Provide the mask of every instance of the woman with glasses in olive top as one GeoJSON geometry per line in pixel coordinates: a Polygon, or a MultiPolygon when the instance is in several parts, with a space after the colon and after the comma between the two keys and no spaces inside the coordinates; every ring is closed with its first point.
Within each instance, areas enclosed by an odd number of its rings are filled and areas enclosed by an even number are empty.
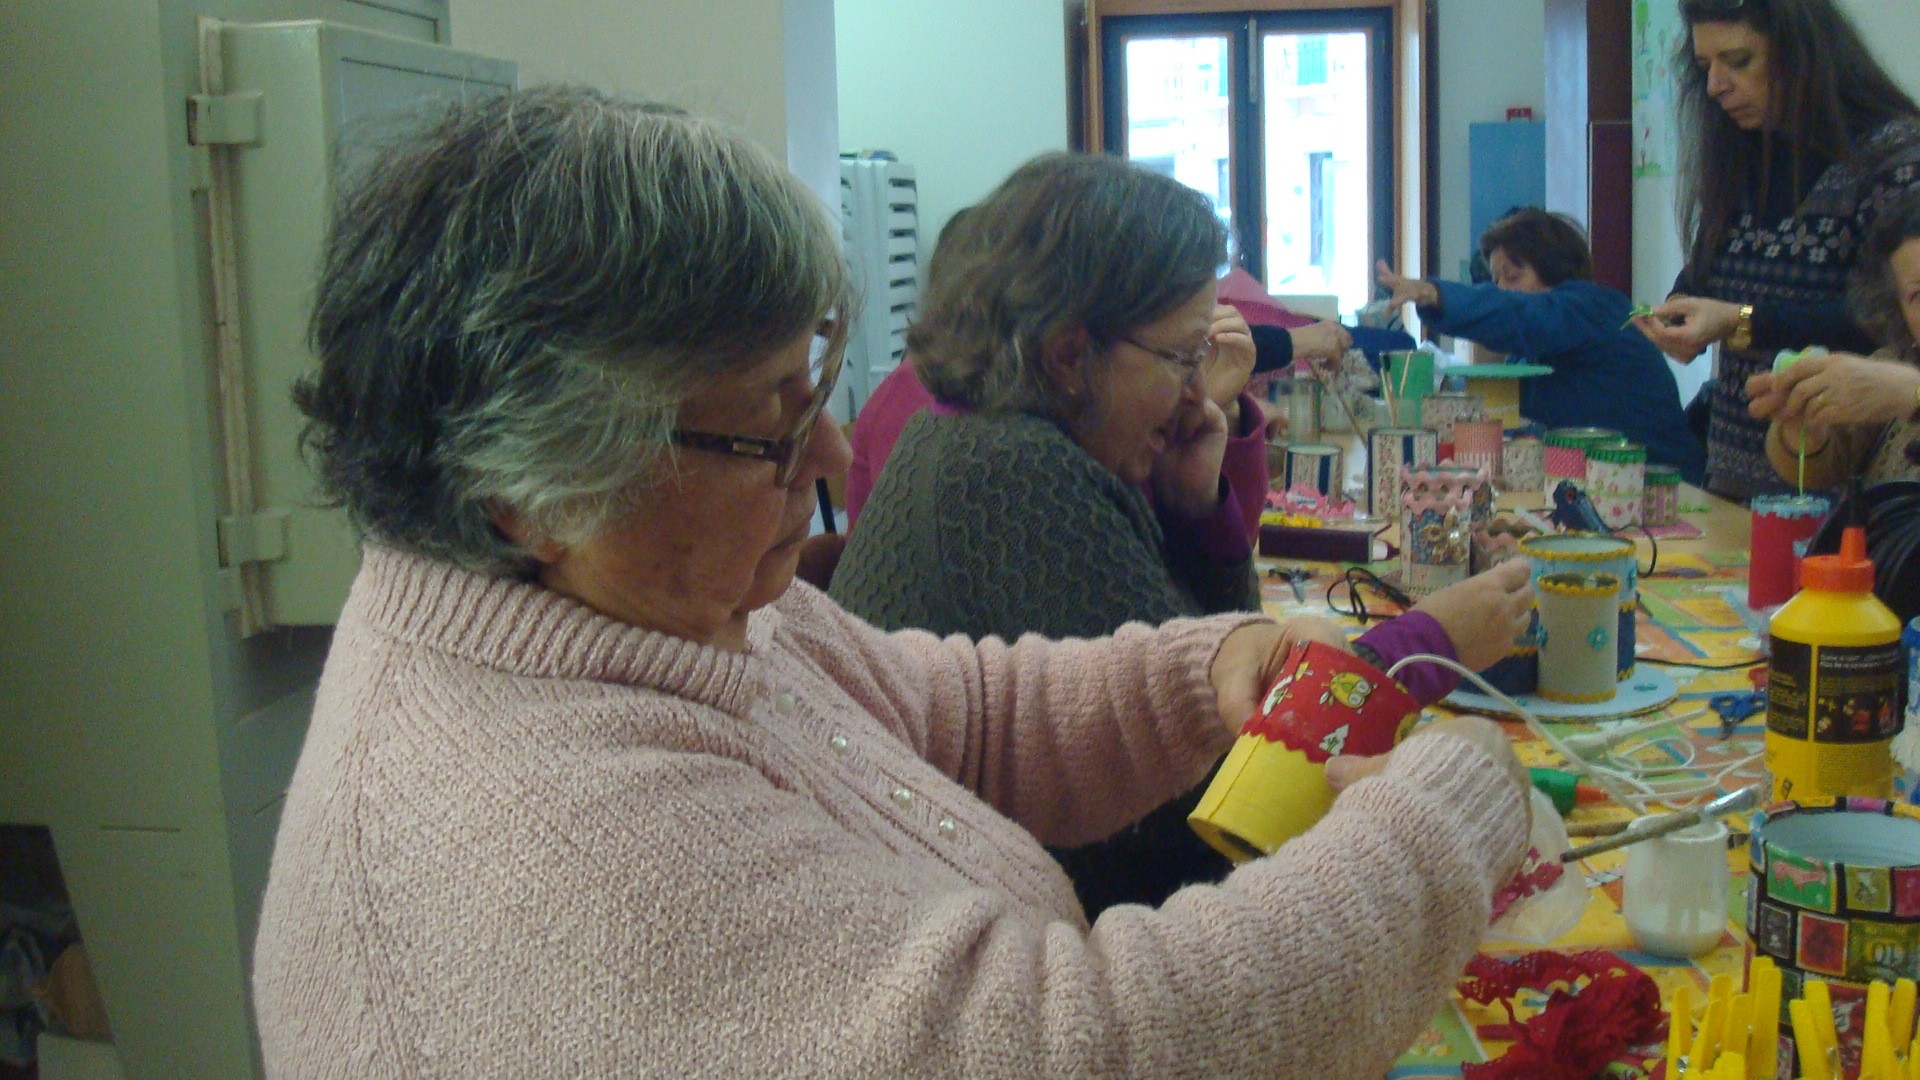
{"type": "MultiPolygon", "coordinates": [[[[1258,429],[1257,405],[1226,415],[1252,366],[1253,343],[1241,317],[1216,305],[1216,275],[1225,258],[1225,232],[1204,197],[1169,178],[1111,158],[1055,153],[1026,163],[972,211],[939,257],[907,344],[918,374],[938,402],[904,427],[832,578],[830,594],[849,611],[884,629],[916,628],[975,637],[1102,638],[1126,624],[1259,608],[1249,537],[1222,464],[1230,435],[1258,429]]],[[[1184,823],[1197,789],[1101,844],[1058,853],[1090,917],[1116,902],[1158,903],[1186,882],[1218,879],[1228,867],[1184,823]]],[[[1480,577],[1428,599],[1418,612],[1375,629],[1357,644],[1380,659],[1433,651],[1483,666],[1494,661],[1526,616],[1525,575],[1480,577]]],[[[1439,669],[1413,669],[1402,678],[1417,697],[1436,700],[1454,685],[1439,669]]],[[[1337,628],[1325,625],[1322,637],[1345,644],[1337,628]]]]}
{"type": "Polygon", "coordinates": [[[1714,379],[1703,391],[1709,410],[1707,488],[1738,499],[1786,488],[1765,455],[1766,424],[1748,414],[1745,387],[1780,351],[1818,344],[1840,351],[1869,353],[1875,342],[1852,318],[1846,297],[1860,248],[1880,211],[1906,190],[1920,186],[1920,109],[1887,75],[1833,0],[1681,0],[1680,11],[1689,33],[1680,46],[1682,130],[1693,133],[1683,150],[1679,189],[1682,231],[1690,253],[1669,299],[1636,323],[1666,354],[1688,363],[1716,341],[1723,346],[1714,379]]]}

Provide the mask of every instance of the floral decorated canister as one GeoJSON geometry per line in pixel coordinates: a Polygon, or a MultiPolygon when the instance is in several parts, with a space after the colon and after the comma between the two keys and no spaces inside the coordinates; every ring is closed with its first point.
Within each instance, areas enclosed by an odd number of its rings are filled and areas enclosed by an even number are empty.
{"type": "Polygon", "coordinates": [[[1499,482],[1505,491],[1530,491],[1544,489],[1544,445],[1537,437],[1523,435],[1516,435],[1504,441],[1499,482]]]}
{"type": "Polygon", "coordinates": [[[1604,522],[1611,530],[1641,524],[1647,452],[1644,446],[1625,441],[1586,448],[1586,493],[1604,522]]]}
{"type": "Polygon", "coordinates": [[[1642,507],[1642,523],[1648,527],[1669,526],[1678,524],[1679,488],[1682,476],[1676,467],[1649,463],[1645,468],[1645,482],[1642,507]]]}
{"type": "Polygon", "coordinates": [[[1471,573],[1471,538],[1476,522],[1483,523],[1491,517],[1492,487],[1489,470],[1444,464],[1421,469],[1403,469],[1400,504],[1402,579],[1408,592],[1423,596],[1465,579],[1471,573]]]}
{"type": "Polygon", "coordinates": [[[1439,442],[1452,444],[1455,440],[1455,423],[1460,420],[1477,420],[1483,416],[1483,403],[1480,397],[1470,393],[1455,391],[1438,391],[1425,396],[1422,415],[1424,424],[1436,432],[1439,442]]]}
{"type": "Polygon", "coordinates": [[[1565,427],[1548,430],[1544,440],[1544,495],[1551,501],[1555,489],[1562,480],[1573,480],[1576,486],[1584,488],[1586,481],[1586,450],[1591,447],[1619,441],[1623,438],[1618,431],[1595,427],[1565,427]]]}

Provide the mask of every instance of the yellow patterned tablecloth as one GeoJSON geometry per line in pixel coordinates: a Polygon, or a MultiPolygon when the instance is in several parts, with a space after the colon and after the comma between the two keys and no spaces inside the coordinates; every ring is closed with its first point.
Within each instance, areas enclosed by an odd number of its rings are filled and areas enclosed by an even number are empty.
{"type": "MultiPolygon", "coordinates": [[[[1722,735],[1720,718],[1706,704],[1713,693],[1754,688],[1749,674],[1764,645],[1743,606],[1746,560],[1744,532],[1733,537],[1727,524],[1745,516],[1727,504],[1710,506],[1715,525],[1701,542],[1662,545],[1656,574],[1643,578],[1638,642],[1641,661],[1667,660],[1681,690],[1678,699],[1663,712],[1675,725],[1653,734],[1683,734],[1701,778],[1720,772],[1729,763],[1762,750],[1764,712],[1748,718],[1728,736],[1722,735]]],[[[1676,961],[1636,951],[1620,911],[1624,851],[1601,854],[1580,864],[1589,886],[1586,912],[1575,929],[1547,947],[1569,953],[1598,949],[1612,950],[1651,975],[1659,983],[1664,1000],[1683,979],[1699,989],[1694,1000],[1704,1000],[1708,979],[1721,971],[1733,975],[1737,984],[1745,968],[1748,945],[1744,931],[1745,821],[1728,821],[1732,835],[1728,857],[1736,878],[1730,894],[1728,930],[1717,949],[1696,961],[1676,961]]],[[[1462,1065],[1496,1059],[1507,1046],[1483,1033],[1509,1022],[1500,1005],[1479,1006],[1456,997],[1388,1075],[1395,1078],[1461,1076],[1462,1065]]],[[[1296,563],[1262,561],[1263,591],[1268,611],[1277,617],[1329,613],[1324,596],[1337,571],[1330,566],[1308,566],[1317,573],[1302,605],[1288,583],[1264,571],[1296,563]]],[[[1531,767],[1560,765],[1557,754],[1517,723],[1505,723],[1522,760],[1531,767]]],[[[1659,1075],[1655,1058],[1627,1056],[1613,1070],[1622,1077],[1659,1075]]],[[[1762,763],[1756,760],[1722,779],[1720,790],[1740,787],[1763,778],[1762,763]]],[[[1577,823],[1632,816],[1625,808],[1581,807],[1569,820],[1577,823]]],[[[1682,760],[1677,744],[1640,750],[1638,757],[1649,764],[1670,764],[1682,760]]],[[[1491,943],[1485,951],[1494,956],[1517,955],[1543,947],[1524,943],[1491,943]]],[[[1516,1005],[1522,1019],[1538,1011],[1546,995],[1523,996],[1516,1005]]],[[[1707,503],[1707,498],[1689,490],[1682,502],[1707,503]]]]}

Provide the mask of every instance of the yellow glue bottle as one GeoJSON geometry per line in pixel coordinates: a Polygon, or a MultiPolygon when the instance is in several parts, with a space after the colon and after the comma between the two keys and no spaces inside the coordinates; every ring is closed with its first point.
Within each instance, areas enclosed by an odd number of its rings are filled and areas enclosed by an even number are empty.
{"type": "Polygon", "coordinates": [[[1899,619],[1872,594],[1874,568],[1867,558],[1864,527],[1846,527],[1838,555],[1805,557],[1801,567],[1802,589],[1772,617],[1765,762],[1773,779],[1772,800],[1816,800],[1844,796],[1891,798],[1894,769],[1890,746],[1902,723],[1901,686],[1903,675],[1899,619]]]}

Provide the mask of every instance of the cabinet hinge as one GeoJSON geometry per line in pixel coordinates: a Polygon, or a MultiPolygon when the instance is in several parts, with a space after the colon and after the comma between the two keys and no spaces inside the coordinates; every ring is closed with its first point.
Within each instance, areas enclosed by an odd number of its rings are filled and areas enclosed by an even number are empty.
{"type": "Polygon", "coordinates": [[[249,515],[226,516],[218,519],[217,528],[221,567],[235,567],[249,563],[264,563],[282,560],[287,557],[290,516],[288,512],[271,510],[249,515]]]}
{"type": "Polygon", "coordinates": [[[189,142],[193,145],[252,145],[261,142],[263,106],[263,93],[256,91],[222,95],[198,94],[189,96],[188,127],[189,142]]]}

